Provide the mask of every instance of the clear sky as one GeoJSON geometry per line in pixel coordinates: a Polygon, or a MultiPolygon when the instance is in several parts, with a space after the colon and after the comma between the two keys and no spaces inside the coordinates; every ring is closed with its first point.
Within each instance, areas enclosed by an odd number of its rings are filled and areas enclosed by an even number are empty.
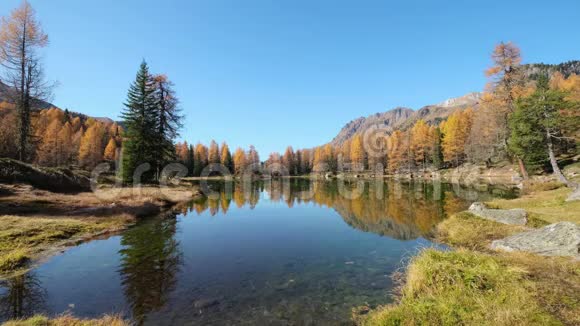
{"type": "MultiPolygon", "coordinates": [[[[59,82],[53,101],[58,106],[91,115],[118,118],[129,86],[142,59],[146,59],[153,72],[167,74],[174,82],[187,120],[181,137],[193,142],[226,141],[233,147],[254,144],[263,156],[272,151],[283,151],[288,143],[297,148],[319,145],[331,140],[344,124],[356,118],[400,106],[417,108],[484,88],[485,80],[483,71],[489,64],[489,53],[498,41],[513,41],[521,47],[525,62],[557,63],[580,58],[580,1],[445,1],[235,0],[172,1],[118,0],[79,1],[75,0],[30,0],[51,42],[43,57],[48,78],[59,82]]],[[[0,15],[7,15],[21,0],[1,0],[0,15]]]]}

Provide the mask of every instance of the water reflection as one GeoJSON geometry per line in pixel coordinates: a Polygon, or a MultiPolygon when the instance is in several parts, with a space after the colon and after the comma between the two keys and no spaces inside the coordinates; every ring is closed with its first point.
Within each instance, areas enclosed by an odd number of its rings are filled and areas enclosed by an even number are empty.
{"type": "Polygon", "coordinates": [[[0,280],[0,320],[17,319],[29,317],[44,310],[45,304],[46,292],[41,283],[34,272],[31,272],[16,276],[6,280],[0,280]]]}
{"type": "Polygon", "coordinates": [[[0,283],[0,321],[29,316],[36,313],[59,314],[71,303],[81,303],[72,311],[80,317],[95,317],[107,313],[125,312],[137,325],[232,325],[236,324],[279,325],[304,324],[328,325],[349,324],[351,307],[366,304],[373,306],[390,302],[388,292],[393,286],[389,276],[405,259],[419,248],[433,245],[429,240],[436,225],[449,214],[466,209],[473,200],[486,200],[494,196],[512,196],[511,192],[499,192],[494,188],[482,192],[446,184],[378,182],[332,182],[297,179],[281,179],[249,183],[233,183],[213,182],[207,184],[208,197],[182,207],[182,216],[175,215],[143,221],[120,236],[80,246],[36,270],[0,283]]]}
{"type": "Polygon", "coordinates": [[[210,194],[207,198],[193,202],[188,206],[182,207],[182,213],[186,214],[191,211],[201,214],[208,211],[212,217],[221,212],[227,214],[232,198],[238,208],[248,206],[252,209],[259,203],[261,192],[265,192],[267,199],[273,202],[285,203],[290,209],[299,204],[312,204],[333,209],[338,212],[345,222],[356,229],[402,240],[410,240],[422,237],[429,238],[435,226],[448,215],[465,210],[472,201],[485,200],[495,196],[511,197],[515,195],[511,190],[488,189],[484,192],[451,184],[418,182],[412,183],[384,182],[367,182],[363,181],[345,182],[310,181],[302,179],[275,179],[249,184],[237,183],[230,185],[220,182],[211,182],[204,186],[210,194]]]}
{"type": "Polygon", "coordinates": [[[124,247],[120,252],[121,260],[120,273],[122,277],[122,284],[126,298],[131,307],[134,320],[139,325],[143,324],[146,315],[162,308],[167,302],[169,294],[174,290],[176,283],[176,276],[179,271],[182,260],[178,242],[174,238],[176,231],[176,219],[168,218],[161,221],[151,221],[130,230],[123,234],[121,242],[124,247]]]}

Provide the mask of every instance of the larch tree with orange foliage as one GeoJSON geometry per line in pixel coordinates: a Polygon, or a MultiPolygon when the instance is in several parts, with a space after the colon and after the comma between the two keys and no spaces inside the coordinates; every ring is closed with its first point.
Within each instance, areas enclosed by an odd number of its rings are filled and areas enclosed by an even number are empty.
{"type": "Polygon", "coordinates": [[[234,170],[233,159],[230,149],[226,142],[223,142],[221,146],[221,153],[220,157],[221,161],[221,164],[227,168],[230,173],[234,173],[233,170],[234,170]]]}
{"type": "Polygon", "coordinates": [[[213,139],[210,144],[208,156],[208,160],[209,164],[219,164],[221,163],[219,146],[218,145],[213,139]]]}
{"type": "Polygon", "coordinates": [[[335,172],[337,171],[337,164],[336,155],[334,147],[330,144],[326,144],[323,148],[323,159],[327,166],[328,166],[328,170],[335,172]]]}
{"type": "MultiPolygon", "coordinates": [[[[504,130],[501,141],[506,151],[508,150],[507,140],[509,136],[508,127],[508,122],[510,115],[515,111],[515,101],[525,95],[527,91],[523,74],[521,70],[521,51],[516,45],[510,42],[506,43],[502,42],[495,47],[492,56],[493,66],[486,71],[486,75],[491,79],[490,88],[493,96],[495,109],[499,111],[500,116],[503,117],[498,121],[502,124],[493,128],[500,128],[504,130]]],[[[521,174],[524,179],[528,179],[528,173],[521,158],[516,155],[521,174]]]]}
{"type": "Polygon", "coordinates": [[[18,131],[17,127],[18,121],[17,115],[12,110],[5,112],[0,112],[0,157],[17,158],[18,156],[18,131]]]}
{"type": "Polygon", "coordinates": [[[290,146],[288,146],[284,154],[281,159],[281,163],[286,167],[291,175],[295,175],[297,174],[295,154],[294,149],[290,146]]]}
{"type": "Polygon", "coordinates": [[[360,134],[356,134],[353,139],[351,145],[350,158],[352,166],[352,171],[363,171],[365,168],[366,155],[363,142],[363,136],[360,134]]]}
{"type": "Polygon", "coordinates": [[[352,139],[349,139],[344,142],[340,148],[339,153],[338,162],[338,166],[340,170],[347,170],[350,168],[351,158],[350,159],[351,153],[351,149],[352,139]]]}
{"type": "Polygon", "coordinates": [[[103,138],[104,132],[103,128],[101,124],[97,122],[93,124],[88,129],[82,138],[79,151],[79,163],[81,167],[90,169],[95,167],[103,158],[103,138]]]}
{"type": "Polygon", "coordinates": [[[105,149],[104,154],[104,159],[110,161],[116,161],[117,159],[117,143],[115,139],[111,137],[105,149]]]}
{"type": "Polygon", "coordinates": [[[69,122],[66,122],[62,127],[58,134],[58,140],[57,144],[58,148],[59,158],[58,160],[60,164],[66,165],[71,163],[74,159],[77,153],[73,144],[73,131],[71,126],[69,122]]]}
{"type": "Polygon", "coordinates": [[[47,99],[50,95],[52,87],[43,80],[43,69],[38,50],[48,45],[48,36],[43,31],[35,16],[35,11],[27,1],[23,1],[21,5],[11,13],[9,17],[3,17],[0,23],[0,63],[4,68],[4,74],[1,79],[8,82],[15,92],[9,94],[12,103],[15,103],[18,114],[18,151],[20,160],[27,160],[29,156],[29,137],[31,133],[31,111],[36,100],[47,99]]]}
{"type": "Polygon", "coordinates": [[[411,150],[413,154],[416,165],[422,166],[423,171],[425,171],[428,162],[432,156],[433,147],[434,143],[432,135],[429,127],[424,120],[420,119],[414,125],[411,130],[411,150]]]}
{"type": "Polygon", "coordinates": [[[56,166],[60,165],[59,158],[58,134],[62,127],[62,123],[58,120],[52,120],[48,126],[49,127],[45,130],[41,139],[41,143],[37,152],[37,160],[38,164],[46,166],[56,166]]]}
{"type": "Polygon", "coordinates": [[[313,171],[316,172],[324,172],[328,170],[328,167],[324,158],[324,155],[322,147],[318,147],[314,149],[313,160],[313,171]]]}
{"type": "Polygon", "coordinates": [[[460,165],[463,161],[465,156],[465,148],[469,134],[469,131],[471,127],[473,111],[470,109],[467,110],[455,112],[440,126],[443,134],[442,144],[444,160],[456,166],[460,165]]]}
{"type": "Polygon", "coordinates": [[[234,154],[233,161],[235,174],[240,175],[244,173],[248,161],[244,150],[240,148],[237,148],[234,154]]]}
{"type": "Polygon", "coordinates": [[[202,144],[198,143],[195,148],[194,159],[194,175],[196,176],[200,176],[202,172],[207,166],[209,161],[208,160],[208,148],[202,144]]]}
{"type": "Polygon", "coordinates": [[[401,170],[406,166],[409,167],[410,161],[411,161],[409,156],[410,150],[409,138],[408,132],[397,130],[396,129],[389,137],[387,141],[388,148],[387,152],[388,160],[388,168],[391,173],[394,173],[401,170]]]}

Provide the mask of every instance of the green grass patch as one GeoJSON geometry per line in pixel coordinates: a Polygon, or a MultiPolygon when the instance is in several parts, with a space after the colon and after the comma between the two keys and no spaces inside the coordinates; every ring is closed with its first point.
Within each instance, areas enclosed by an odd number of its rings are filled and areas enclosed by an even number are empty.
{"type": "Polygon", "coordinates": [[[2,225],[0,232],[0,272],[7,273],[25,267],[27,262],[32,258],[34,252],[45,247],[74,237],[87,235],[110,229],[119,228],[126,224],[128,220],[121,218],[88,218],[84,220],[60,218],[48,218],[9,216],[0,216],[0,225],[2,225]]]}
{"type": "Polygon", "coordinates": [[[361,325],[516,325],[561,325],[559,321],[543,309],[534,296],[534,287],[525,270],[505,263],[490,255],[464,250],[445,252],[428,249],[413,259],[408,269],[406,283],[402,290],[402,295],[398,304],[379,308],[367,317],[357,322],[361,325]]]}
{"type": "Polygon", "coordinates": [[[554,190],[534,192],[523,196],[519,198],[510,200],[498,199],[487,203],[490,208],[510,209],[517,208],[525,209],[531,218],[545,221],[550,224],[564,221],[568,221],[580,224],[580,201],[565,202],[572,190],[567,188],[559,188],[554,190]]]}
{"type": "Polygon", "coordinates": [[[500,239],[526,230],[526,228],[521,226],[507,225],[479,218],[472,214],[467,212],[462,212],[455,214],[438,225],[438,240],[455,247],[464,247],[469,249],[482,250],[486,250],[492,241],[500,239]]]}
{"type": "Polygon", "coordinates": [[[5,252],[1,252],[0,259],[0,272],[6,272],[16,270],[20,268],[25,267],[31,257],[27,249],[17,249],[9,251],[5,252]]]}

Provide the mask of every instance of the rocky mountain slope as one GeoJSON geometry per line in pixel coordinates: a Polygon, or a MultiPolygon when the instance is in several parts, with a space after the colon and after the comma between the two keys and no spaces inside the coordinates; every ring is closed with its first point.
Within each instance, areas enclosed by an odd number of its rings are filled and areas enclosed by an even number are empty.
{"type": "MultiPolygon", "coordinates": [[[[346,141],[352,138],[356,133],[364,133],[372,129],[379,129],[389,131],[393,131],[397,129],[405,129],[411,127],[417,120],[422,119],[431,124],[436,124],[450,116],[453,112],[470,107],[477,109],[482,94],[477,92],[473,92],[460,97],[448,99],[440,103],[426,106],[415,111],[409,108],[402,107],[398,107],[382,113],[377,113],[367,117],[361,117],[350,122],[342,128],[338,134],[330,143],[335,146],[340,146],[346,141]]],[[[547,74],[550,75],[556,72],[560,72],[566,77],[572,74],[580,75],[580,61],[576,60],[554,65],[541,63],[537,64],[528,64],[522,65],[524,75],[531,80],[535,80],[538,76],[547,74]]]]}
{"type": "Polygon", "coordinates": [[[346,141],[352,138],[356,133],[363,133],[371,129],[380,129],[387,130],[405,129],[413,125],[417,120],[422,119],[431,124],[435,124],[445,119],[455,111],[469,107],[476,107],[479,103],[481,97],[481,93],[470,93],[461,97],[448,99],[438,104],[430,105],[424,107],[416,111],[409,108],[400,107],[381,113],[377,113],[367,117],[362,117],[352,121],[347,124],[332,141],[331,144],[335,146],[340,146],[346,141]]]}

